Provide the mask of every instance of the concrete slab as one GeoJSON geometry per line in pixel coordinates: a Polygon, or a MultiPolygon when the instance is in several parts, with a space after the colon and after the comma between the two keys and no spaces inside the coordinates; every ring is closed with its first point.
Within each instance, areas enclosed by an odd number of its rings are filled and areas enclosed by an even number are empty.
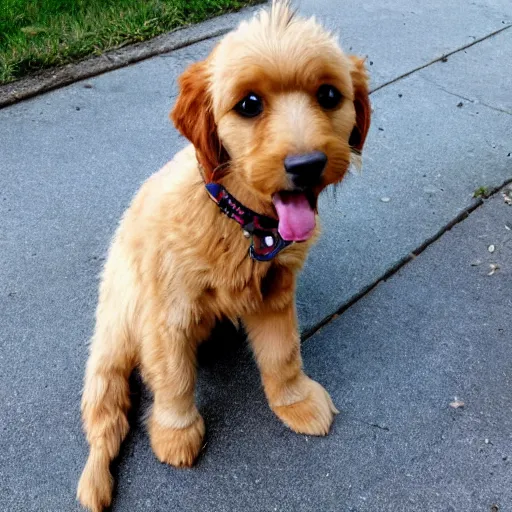
{"type": "Polygon", "coordinates": [[[400,511],[471,511],[506,510],[512,502],[512,475],[510,466],[512,358],[508,323],[512,302],[509,290],[512,282],[512,231],[512,209],[504,203],[501,194],[473,213],[413,261],[305,343],[306,364],[311,361],[313,372],[330,389],[335,389],[335,403],[341,407],[342,414],[333,434],[340,448],[332,447],[323,464],[325,473],[337,466],[337,483],[329,486],[338,501],[339,509],[322,498],[323,492],[317,491],[322,469],[302,481],[319,501],[316,510],[400,511]],[[367,426],[365,441],[346,438],[337,428],[355,424],[367,426]],[[457,399],[466,403],[463,409],[453,409],[449,404],[457,399]],[[500,264],[498,273],[488,276],[490,263],[500,264]],[[487,252],[491,243],[497,247],[494,253],[487,252]]]}
{"type": "Polygon", "coordinates": [[[346,0],[342,2],[334,2],[330,0],[299,0],[300,12],[313,15],[323,20],[335,32],[340,33],[340,40],[346,50],[367,55],[372,74],[372,87],[377,87],[399,76],[485,36],[512,23],[512,3],[507,0],[479,1],[467,2],[463,0],[434,0],[426,2],[421,0],[386,0],[379,2],[372,1],[346,0]]]}
{"type": "Polygon", "coordinates": [[[505,64],[505,54],[512,55],[512,31],[508,31],[453,57],[446,63],[440,62],[372,94],[374,116],[365,154],[364,170],[361,176],[349,175],[334,197],[328,195],[321,201],[320,210],[325,230],[324,235],[311,254],[300,283],[298,298],[303,330],[308,330],[322,320],[326,311],[334,312],[434,235],[465,209],[474,204],[473,193],[479,186],[495,187],[512,177],[512,116],[496,108],[507,109],[508,68],[505,64]],[[491,75],[482,75],[478,63],[489,62],[489,69],[495,65],[491,75]],[[478,101],[462,100],[451,91],[466,98],[473,97],[478,101]],[[478,59],[471,55],[477,51],[478,59]]]}

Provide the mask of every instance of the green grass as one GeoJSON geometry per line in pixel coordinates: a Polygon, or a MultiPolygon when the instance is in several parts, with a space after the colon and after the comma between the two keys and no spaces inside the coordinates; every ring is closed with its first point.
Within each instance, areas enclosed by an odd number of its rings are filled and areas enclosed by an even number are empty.
{"type": "Polygon", "coordinates": [[[0,84],[15,80],[39,70],[62,65],[92,55],[96,55],[123,44],[143,41],[183,25],[198,22],[221,13],[238,9],[246,5],[255,4],[259,0],[0,0],[0,84]]]}
{"type": "Polygon", "coordinates": [[[476,198],[481,198],[479,197],[487,198],[491,195],[491,190],[486,186],[481,186],[474,190],[473,197],[476,198]]]}

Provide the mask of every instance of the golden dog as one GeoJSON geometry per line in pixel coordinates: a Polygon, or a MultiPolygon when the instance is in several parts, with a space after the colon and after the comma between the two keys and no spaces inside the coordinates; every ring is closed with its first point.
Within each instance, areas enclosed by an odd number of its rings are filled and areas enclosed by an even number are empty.
{"type": "Polygon", "coordinates": [[[136,366],[155,397],[148,424],[152,449],[160,461],[176,466],[191,466],[202,447],[205,425],[194,403],[197,349],[219,319],[242,320],[255,355],[268,401],[275,414],[295,432],[313,435],[327,435],[336,410],[326,390],[303,372],[294,298],[297,274],[318,231],[316,223],[316,201],[323,188],[341,181],[352,161],[360,155],[370,123],[367,76],[362,59],[346,56],[332,36],[314,20],[295,16],[287,1],[275,0],[272,6],[224,37],[205,61],[191,65],[180,78],[180,93],[171,116],[176,126],[191,144],[144,184],[123,217],[110,248],[101,283],[95,328],[86,370],[82,412],[90,453],[77,490],[80,503],[96,512],[111,504],[112,478],[109,467],[128,431],[129,375],[136,366]]]}

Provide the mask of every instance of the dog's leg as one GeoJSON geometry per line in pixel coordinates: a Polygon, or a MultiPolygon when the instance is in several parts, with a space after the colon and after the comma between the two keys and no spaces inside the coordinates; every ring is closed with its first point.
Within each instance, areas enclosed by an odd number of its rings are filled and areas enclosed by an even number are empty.
{"type": "Polygon", "coordinates": [[[260,370],[265,392],[271,408],[280,419],[295,432],[313,435],[327,435],[334,416],[338,412],[326,390],[318,383],[306,376],[302,369],[302,362],[300,352],[300,341],[294,303],[282,309],[243,317],[244,323],[260,370]]]}
{"type": "Polygon", "coordinates": [[[148,424],[151,446],[157,458],[162,462],[178,467],[192,466],[201,448],[205,430],[204,422],[195,405],[194,396],[196,377],[196,351],[199,342],[207,336],[212,327],[203,324],[187,330],[176,328],[163,327],[154,330],[145,336],[145,343],[151,344],[152,350],[146,350],[147,359],[143,361],[144,378],[148,383],[154,395],[154,402],[148,424]]]}
{"type": "Polygon", "coordinates": [[[89,456],[78,485],[77,496],[82,505],[94,512],[100,512],[111,503],[113,481],[109,467],[112,460],[117,456],[120,446],[128,431],[127,412],[129,408],[129,377],[134,365],[134,357],[122,328],[115,330],[111,324],[104,325],[100,316],[95,335],[92,342],[90,355],[87,365],[82,404],[82,414],[85,430],[90,448],[89,456]]]}

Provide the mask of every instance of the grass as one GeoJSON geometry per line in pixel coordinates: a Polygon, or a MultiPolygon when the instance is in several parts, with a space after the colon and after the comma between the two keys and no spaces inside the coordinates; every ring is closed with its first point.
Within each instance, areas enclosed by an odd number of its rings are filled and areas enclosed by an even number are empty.
{"type": "Polygon", "coordinates": [[[236,10],[244,6],[259,3],[259,0],[0,0],[0,84],[5,84],[40,70],[66,64],[125,44],[143,41],[186,24],[195,23],[225,12],[236,10]]]}
{"type": "Polygon", "coordinates": [[[489,187],[485,186],[481,186],[477,188],[476,188],[473,194],[473,198],[488,198],[492,192],[489,187]]]}

